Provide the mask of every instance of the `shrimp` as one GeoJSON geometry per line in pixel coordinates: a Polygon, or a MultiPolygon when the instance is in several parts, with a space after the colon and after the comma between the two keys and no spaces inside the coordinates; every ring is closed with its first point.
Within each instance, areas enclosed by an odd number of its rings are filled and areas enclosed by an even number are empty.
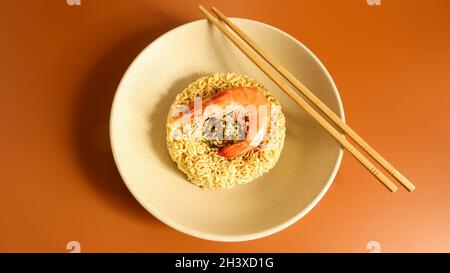
{"type": "MultiPolygon", "coordinates": [[[[261,92],[253,88],[245,87],[235,87],[235,88],[224,90],[212,96],[202,99],[202,107],[203,119],[212,112],[207,109],[220,109],[228,111],[237,111],[239,114],[248,116],[249,126],[245,139],[240,142],[231,144],[220,149],[218,153],[221,156],[231,159],[238,157],[255,148],[261,144],[266,134],[270,117],[270,103],[266,96],[261,92]]],[[[189,107],[193,114],[193,103],[189,107]]]]}

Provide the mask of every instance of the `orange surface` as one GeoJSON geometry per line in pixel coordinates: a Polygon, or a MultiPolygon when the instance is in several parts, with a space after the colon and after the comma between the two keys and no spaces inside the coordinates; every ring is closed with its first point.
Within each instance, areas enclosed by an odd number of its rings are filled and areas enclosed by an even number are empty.
{"type": "Polygon", "coordinates": [[[199,2],[168,0],[161,1],[81,0],[81,6],[68,6],[65,0],[42,1],[3,1],[0,11],[2,87],[0,105],[1,132],[0,251],[67,252],[66,245],[69,241],[79,241],[82,251],[166,252],[177,251],[210,252],[258,251],[269,252],[341,251],[366,252],[368,241],[378,241],[383,252],[398,251],[450,251],[450,0],[382,0],[381,6],[368,6],[365,0],[279,1],[202,1],[205,6],[215,5],[229,16],[250,18],[268,23],[286,31],[307,45],[323,62],[333,77],[341,93],[348,123],[411,179],[418,187],[413,194],[402,189],[392,195],[349,155],[345,154],[342,166],[333,185],[322,201],[304,218],[284,231],[263,239],[240,243],[221,243],[192,238],[166,226],[147,213],[134,199],[123,184],[114,164],[109,146],[108,131],[109,110],[116,87],[125,70],[140,50],[161,34],[176,26],[203,17],[196,7],[199,2]]]}

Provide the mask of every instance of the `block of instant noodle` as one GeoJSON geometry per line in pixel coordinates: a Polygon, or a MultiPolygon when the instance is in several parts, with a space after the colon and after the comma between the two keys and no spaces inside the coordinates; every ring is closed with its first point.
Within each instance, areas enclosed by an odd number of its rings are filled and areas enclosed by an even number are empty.
{"type": "MultiPolygon", "coordinates": [[[[170,156],[182,172],[186,174],[189,181],[200,187],[208,189],[227,189],[239,184],[245,184],[261,176],[273,168],[277,161],[283,148],[285,135],[285,119],[278,101],[264,86],[251,78],[233,73],[215,73],[203,77],[190,84],[176,96],[168,116],[166,130],[166,138],[167,146],[170,156]],[[204,103],[215,95],[230,89],[240,89],[235,91],[258,91],[259,102],[264,101],[268,106],[266,114],[270,115],[260,139],[256,142],[243,143],[250,132],[248,117],[244,119],[238,118],[240,110],[219,112],[206,111],[194,121],[186,110],[193,106],[195,98],[203,98],[204,103]],[[229,149],[225,150],[240,150],[244,153],[230,157],[224,150],[231,145],[237,149],[229,149]],[[247,143],[254,145],[248,148],[247,143]],[[244,145],[247,149],[241,150],[244,145]]],[[[248,101],[248,95],[243,97],[248,101]]]]}

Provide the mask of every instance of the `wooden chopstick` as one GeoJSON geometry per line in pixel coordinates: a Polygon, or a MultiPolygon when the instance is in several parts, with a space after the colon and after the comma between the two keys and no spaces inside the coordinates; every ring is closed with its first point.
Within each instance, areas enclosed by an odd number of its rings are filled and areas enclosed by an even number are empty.
{"type": "Polygon", "coordinates": [[[412,192],[415,188],[414,184],[412,183],[396,169],[380,154],[372,147],[349,126],[345,123],[312,92],[294,76],[279,62],[263,49],[252,39],[240,29],[215,7],[212,8],[213,13],[223,21],[227,25],[243,40],[251,47],[265,60],[287,80],[300,91],[307,98],[323,112],[328,117],[344,132],[349,136],[371,156],[375,160],[383,167],[409,191],[412,192]]]}
{"type": "Polygon", "coordinates": [[[286,93],[300,106],[309,114],[325,129],[348,151],[364,166],[387,188],[392,192],[397,191],[397,186],[387,177],[357,149],[341,134],[330,124],[311,106],[295,91],[290,88],[288,84],[284,82],[282,78],[269,66],[264,61],[260,60],[257,56],[249,47],[245,45],[227,29],[225,25],[221,22],[202,6],[200,4],[199,8],[204,14],[210,22],[211,22],[236,45],[241,51],[286,93]]]}

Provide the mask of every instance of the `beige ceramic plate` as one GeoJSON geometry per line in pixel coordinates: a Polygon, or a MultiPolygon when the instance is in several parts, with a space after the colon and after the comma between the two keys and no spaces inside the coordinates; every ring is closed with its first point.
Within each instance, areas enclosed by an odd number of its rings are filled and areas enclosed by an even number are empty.
{"type": "MultiPolygon", "coordinates": [[[[298,220],[315,206],[330,186],[340,165],[342,154],[340,146],[261,72],[219,31],[204,20],[199,20],[175,28],[151,43],[134,61],[124,76],[116,93],[111,114],[110,134],[114,158],[124,181],[131,192],[141,205],[161,221],[178,230],[193,236],[216,241],[240,241],[260,238],[282,230],[298,220]],[[212,72],[233,72],[250,76],[268,87],[281,102],[286,118],[287,133],[284,148],[278,163],[270,172],[254,182],[222,191],[203,190],[191,184],[171,160],[166,149],[165,136],[165,125],[169,108],[176,94],[199,77],[212,72]]],[[[289,35],[269,25],[247,19],[232,19],[235,23],[251,36],[284,65],[342,118],[344,118],[342,104],[332,79],[322,64],[305,46],[289,35]]]]}

